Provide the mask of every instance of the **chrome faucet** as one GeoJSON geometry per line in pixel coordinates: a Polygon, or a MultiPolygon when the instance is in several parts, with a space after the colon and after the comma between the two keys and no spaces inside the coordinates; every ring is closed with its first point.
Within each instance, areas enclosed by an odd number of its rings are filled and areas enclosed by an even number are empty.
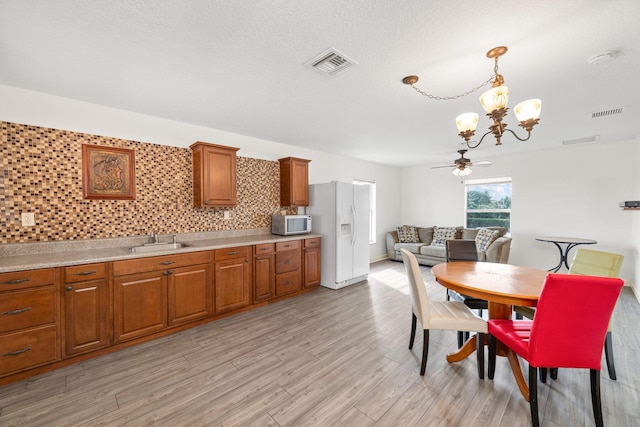
{"type": "Polygon", "coordinates": [[[158,238],[159,239],[158,235],[155,230],[152,230],[151,235],[152,244],[153,243],[157,243],[159,242],[158,238]]]}

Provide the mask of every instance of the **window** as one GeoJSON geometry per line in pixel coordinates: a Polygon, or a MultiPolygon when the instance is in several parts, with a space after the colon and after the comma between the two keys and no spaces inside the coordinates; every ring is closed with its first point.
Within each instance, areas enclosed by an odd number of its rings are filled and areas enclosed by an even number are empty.
{"type": "Polygon", "coordinates": [[[367,185],[369,188],[370,199],[369,222],[369,244],[376,244],[376,184],[375,182],[360,180],[355,180],[352,182],[356,185],[367,185]]]}
{"type": "Polygon", "coordinates": [[[510,221],[512,188],[511,177],[503,178],[466,180],[465,184],[466,212],[466,227],[471,228],[494,226],[506,227],[510,232],[510,221]]]}

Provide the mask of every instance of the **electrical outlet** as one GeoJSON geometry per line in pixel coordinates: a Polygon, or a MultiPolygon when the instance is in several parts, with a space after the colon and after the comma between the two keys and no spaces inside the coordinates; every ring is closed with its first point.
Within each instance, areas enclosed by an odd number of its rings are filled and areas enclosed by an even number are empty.
{"type": "Polygon", "coordinates": [[[223,214],[223,218],[226,220],[229,220],[230,218],[230,212],[227,210],[225,210],[223,214]]]}
{"type": "Polygon", "coordinates": [[[33,213],[26,213],[26,212],[21,214],[21,219],[23,228],[24,227],[28,227],[35,226],[35,214],[33,213]]]}

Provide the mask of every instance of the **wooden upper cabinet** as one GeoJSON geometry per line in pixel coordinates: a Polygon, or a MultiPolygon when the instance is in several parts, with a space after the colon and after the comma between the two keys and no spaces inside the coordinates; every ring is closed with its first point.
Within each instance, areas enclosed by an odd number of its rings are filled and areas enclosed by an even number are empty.
{"type": "Polygon", "coordinates": [[[308,166],[310,160],[290,157],[279,159],[280,165],[280,180],[281,206],[288,206],[292,207],[305,206],[309,206],[308,177],[308,166]]]}
{"type": "Polygon", "coordinates": [[[237,203],[236,172],[236,153],[238,148],[216,145],[198,141],[190,146],[193,156],[193,179],[194,207],[234,207],[237,203]]]}

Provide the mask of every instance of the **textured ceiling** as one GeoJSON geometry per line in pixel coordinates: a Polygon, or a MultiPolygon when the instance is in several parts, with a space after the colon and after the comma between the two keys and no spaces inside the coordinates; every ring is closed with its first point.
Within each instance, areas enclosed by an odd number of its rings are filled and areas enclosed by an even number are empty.
{"type": "MultiPolygon", "coordinates": [[[[506,153],[562,147],[561,141],[600,135],[599,143],[637,137],[640,127],[640,28],[640,0],[543,0],[533,1],[433,0],[302,0],[280,1],[239,0],[183,1],[125,0],[100,1],[68,0],[0,0],[0,84],[36,91],[395,166],[452,162],[461,146],[454,121],[456,115],[468,111],[482,112],[477,99],[480,92],[452,101],[435,101],[420,95],[400,82],[404,76],[417,73],[421,90],[445,97],[463,93],[491,77],[494,63],[484,55],[492,46],[507,45],[510,51],[500,60],[500,69],[510,90],[511,106],[526,98],[542,98],[541,122],[534,130],[532,139],[524,143],[506,135],[500,148],[490,140],[466,156],[484,160],[506,153]],[[327,79],[302,64],[332,46],[359,64],[327,79]],[[612,48],[620,52],[614,60],[596,65],[586,63],[589,57],[612,48]],[[593,119],[590,113],[617,107],[628,107],[623,114],[593,119]]],[[[512,113],[506,119],[511,129],[521,131],[512,113]]],[[[489,119],[481,115],[478,133],[489,126],[489,119]]]]}

